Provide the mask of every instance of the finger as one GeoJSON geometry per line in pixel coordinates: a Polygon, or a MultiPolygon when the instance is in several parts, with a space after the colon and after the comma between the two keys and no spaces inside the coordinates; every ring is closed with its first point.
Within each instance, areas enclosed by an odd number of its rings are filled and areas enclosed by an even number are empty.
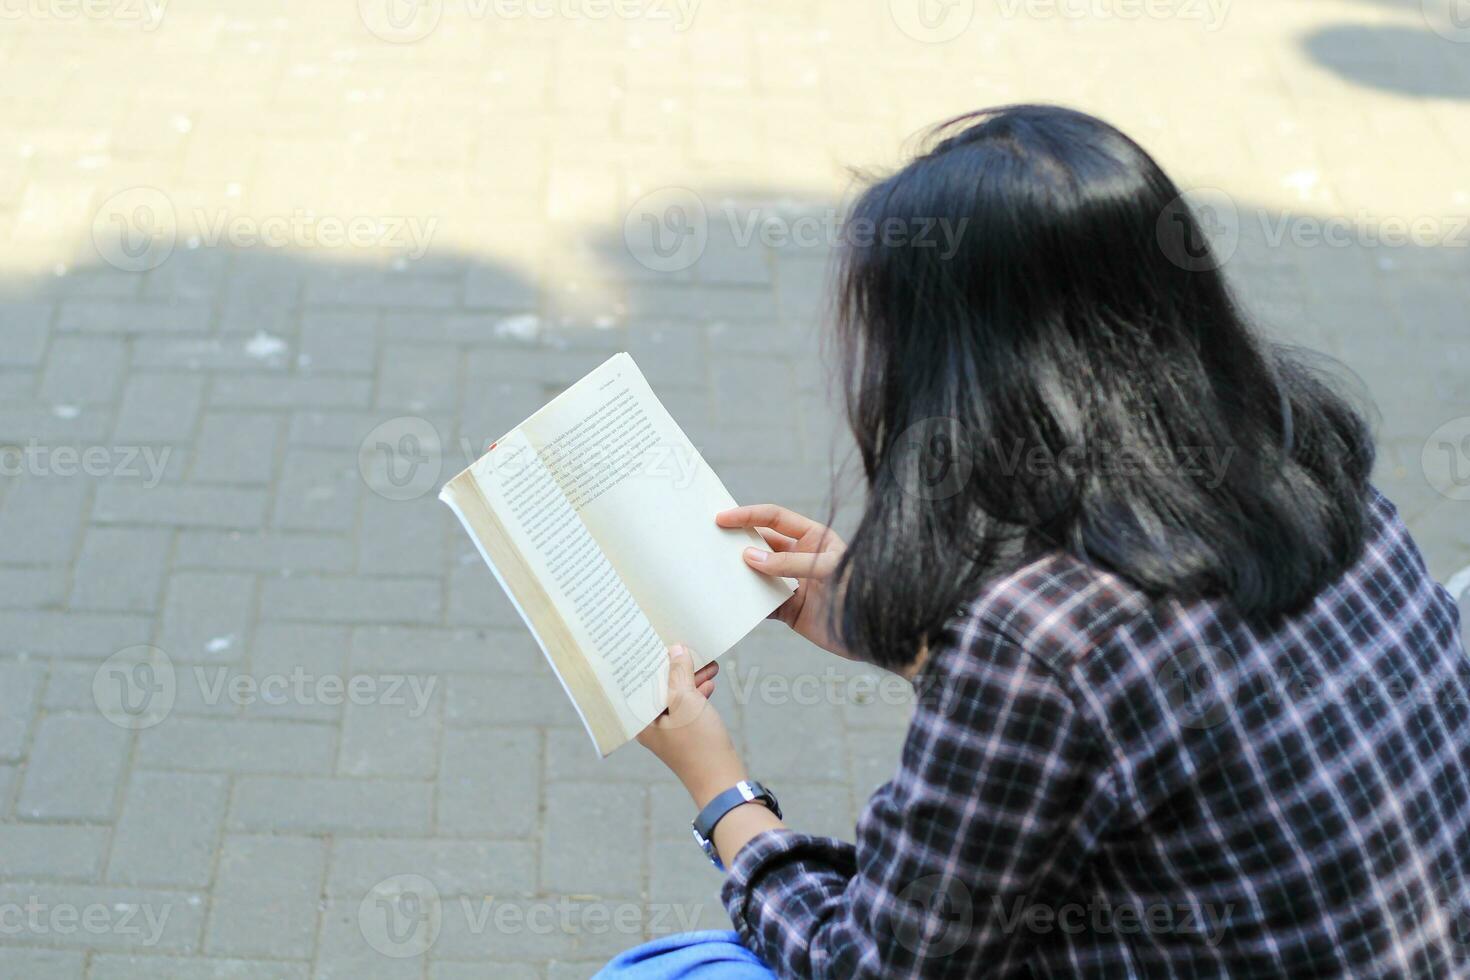
{"type": "Polygon", "coordinates": [[[694,673],[694,683],[697,686],[707,681],[712,681],[719,672],[719,666],[717,661],[712,661],[694,673]]]}
{"type": "Polygon", "coordinates": [[[691,654],[687,648],[682,645],[677,644],[669,648],[670,665],[669,691],[686,691],[691,689],[695,686],[691,654]]]}
{"type": "Polygon", "coordinates": [[[712,697],[716,686],[714,679],[710,679],[697,685],[697,689],[698,693],[708,700],[712,697]]]}
{"type": "Polygon", "coordinates": [[[771,550],[780,552],[791,551],[796,547],[797,542],[793,539],[770,529],[762,527],[756,529],[771,550]]]}
{"type": "Polygon", "coordinates": [[[831,552],[813,553],[776,553],[748,547],[743,553],[748,566],[766,575],[807,579],[824,579],[830,577],[840,560],[840,556],[831,552]]]}
{"type": "Polygon", "coordinates": [[[773,504],[760,504],[734,508],[716,514],[716,522],[723,527],[764,527],[771,528],[793,538],[800,538],[813,529],[819,529],[824,526],[795,512],[773,504]]]}

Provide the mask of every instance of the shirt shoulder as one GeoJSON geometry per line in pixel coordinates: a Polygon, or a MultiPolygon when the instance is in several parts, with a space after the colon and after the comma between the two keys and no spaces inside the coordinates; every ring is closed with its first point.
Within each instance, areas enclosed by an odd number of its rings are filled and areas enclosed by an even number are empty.
{"type": "Polygon", "coordinates": [[[1040,557],[987,584],[982,592],[960,609],[952,627],[959,646],[973,646],[987,637],[1010,643],[1020,651],[1054,671],[1065,673],[1127,623],[1153,613],[1153,602],[1150,597],[1120,577],[1067,554],[1054,551],[1040,557]]]}

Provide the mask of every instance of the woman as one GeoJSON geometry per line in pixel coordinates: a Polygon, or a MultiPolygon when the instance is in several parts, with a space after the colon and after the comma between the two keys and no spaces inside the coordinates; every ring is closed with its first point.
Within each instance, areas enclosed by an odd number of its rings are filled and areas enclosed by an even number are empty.
{"type": "Polygon", "coordinates": [[[760,528],[771,550],[746,556],[755,571],[802,581],[778,617],[821,648],[910,676],[917,702],[897,775],[871,797],[850,845],[785,828],[773,800],[746,770],[709,696],[713,672],[694,676],[687,652],[674,649],[670,710],[640,737],[688,788],[716,859],[729,868],[722,894],[738,933],[678,937],[619,958],[606,976],[963,977],[1022,973],[1068,976],[1470,976],[1470,720],[1455,606],[1433,581],[1393,507],[1368,484],[1374,449],[1362,419],[1297,360],[1255,336],[1231,298],[1196,222],[1168,178],[1139,146],[1100,120],[1060,108],[1019,105],[949,122],[930,151],[861,195],[851,221],[882,230],[940,221],[965,230],[954,253],[855,234],[845,248],[837,316],[850,421],[867,477],[866,511],[847,545],[818,523],[773,505],[743,507],[718,515],[721,526],[760,528]]]}

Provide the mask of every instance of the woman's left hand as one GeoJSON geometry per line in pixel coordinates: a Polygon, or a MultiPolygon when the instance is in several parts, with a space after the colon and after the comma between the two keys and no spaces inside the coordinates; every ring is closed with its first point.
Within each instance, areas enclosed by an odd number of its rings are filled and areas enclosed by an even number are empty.
{"type": "Polygon", "coordinates": [[[710,701],[718,668],[713,662],[696,673],[693,668],[691,653],[687,648],[677,645],[670,648],[669,707],[638,736],[638,741],[657,756],[680,780],[701,809],[713,797],[746,777],[745,770],[722,718],[710,701]]]}

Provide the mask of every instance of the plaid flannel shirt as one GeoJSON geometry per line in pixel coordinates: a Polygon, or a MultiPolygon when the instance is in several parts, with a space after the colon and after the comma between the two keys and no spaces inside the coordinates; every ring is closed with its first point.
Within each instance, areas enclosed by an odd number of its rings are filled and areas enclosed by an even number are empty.
{"type": "Polygon", "coordinates": [[[995,583],[963,611],[916,680],[917,704],[896,776],[874,793],[857,825],[856,845],[781,829],[761,834],[737,854],[722,898],[743,940],[782,977],[886,978],[1005,975],[1141,977],[1254,976],[1470,976],[1470,709],[1457,609],[1435,583],[1392,506],[1374,491],[1369,542],[1359,562],[1304,610],[1269,630],[1250,625],[1219,601],[1151,601],[1120,579],[1062,555],[1048,555],[995,583]]]}

